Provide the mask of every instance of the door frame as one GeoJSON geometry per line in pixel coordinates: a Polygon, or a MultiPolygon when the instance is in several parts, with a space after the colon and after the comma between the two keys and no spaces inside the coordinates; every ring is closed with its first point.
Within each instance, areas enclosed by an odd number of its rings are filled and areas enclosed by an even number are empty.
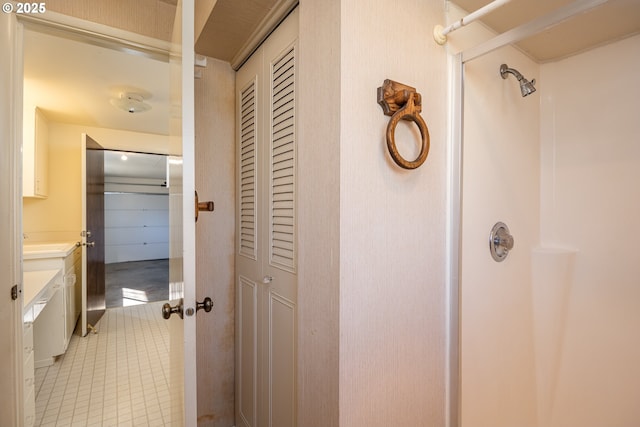
{"type": "MultiPolygon", "coordinates": [[[[17,34],[13,35],[12,57],[10,63],[13,73],[9,78],[12,84],[10,101],[11,107],[10,147],[3,147],[3,153],[8,153],[10,179],[5,181],[2,188],[8,185],[7,191],[11,198],[11,224],[15,237],[8,245],[10,252],[7,260],[11,263],[10,278],[13,283],[18,283],[22,286],[22,199],[22,159],[20,152],[22,137],[22,106],[23,100],[22,87],[24,47],[22,41],[24,28],[34,28],[40,31],[112,49],[132,51],[150,58],[169,62],[171,43],[58,13],[48,11],[42,15],[26,15],[4,14],[16,28],[17,34]]],[[[7,381],[13,381],[11,398],[4,401],[0,406],[12,409],[6,412],[7,422],[13,420],[13,425],[22,425],[24,416],[22,334],[22,296],[16,300],[15,310],[6,310],[12,314],[13,323],[10,327],[14,336],[10,344],[13,360],[8,361],[10,375],[6,375],[7,381]]],[[[197,417],[196,406],[195,317],[189,334],[185,334],[185,343],[189,341],[195,351],[185,351],[185,358],[184,375],[185,381],[193,381],[193,387],[186,388],[184,412],[185,425],[195,425],[197,417]]],[[[191,228],[194,234],[185,243],[185,250],[188,244],[193,249],[188,252],[193,262],[191,271],[185,268],[185,282],[190,281],[193,285],[189,295],[185,295],[185,306],[195,306],[195,222],[186,221],[183,233],[191,228]]],[[[192,169],[189,173],[193,176],[184,188],[186,201],[183,205],[184,211],[193,214],[193,194],[195,175],[192,169]]],[[[193,165],[194,157],[195,128],[192,119],[190,124],[184,131],[183,137],[192,142],[188,154],[193,165]]],[[[195,117],[194,107],[193,103],[182,108],[182,117],[195,117]]],[[[193,45],[193,23],[187,29],[183,28],[193,45]]],[[[193,64],[195,54],[192,48],[185,53],[193,64]]],[[[194,1],[184,1],[191,10],[190,16],[193,17],[194,1]]],[[[3,255],[7,245],[2,245],[0,250],[3,255]]],[[[191,82],[191,98],[193,101],[193,82],[191,82]]],[[[189,67],[183,64],[183,71],[189,67]]]]}
{"type": "Polygon", "coordinates": [[[21,26],[15,15],[3,13],[0,17],[0,26],[7,29],[0,36],[0,50],[6,58],[0,78],[0,87],[7,90],[7,96],[0,100],[0,156],[4,179],[0,183],[0,194],[9,203],[3,203],[0,208],[2,216],[10,219],[0,224],[0,232],[3,237],[0,247],[0,268],[8,272],[0,289],[10,305],[0,313],[0,336],[3,342],[8,342],[8,360],[4,360],[0,385],[5,390],[4,399],[0,400],[0,409],[6,422],[13,425],[22,425],[24,417],[23,331],[22,326],[23,311],[22,302],[22,173],[22,110],[23,98],[22,94],[23,80],[22,54],[23,50],[21,26]],[[13,285],[17,286],[19,296],[15,299],[8,294],[13,285]]]}

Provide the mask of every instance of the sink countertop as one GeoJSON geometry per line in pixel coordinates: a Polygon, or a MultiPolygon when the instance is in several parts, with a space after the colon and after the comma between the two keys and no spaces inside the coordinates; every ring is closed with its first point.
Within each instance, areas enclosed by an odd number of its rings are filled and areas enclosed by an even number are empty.
{"type": "Polygon", "coordinates": [[[42,242],[40,243],[25,243],[23,246],[23,256],[25,260],[31,259],[52,258],[64,258],[72,253],[76,246],[76,242],[42,242]]]}

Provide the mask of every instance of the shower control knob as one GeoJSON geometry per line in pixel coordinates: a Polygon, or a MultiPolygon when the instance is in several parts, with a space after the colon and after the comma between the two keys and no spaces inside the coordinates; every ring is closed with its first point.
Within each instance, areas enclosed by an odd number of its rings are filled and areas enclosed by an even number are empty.
{"type": "Polygon", "coordinates": [[[494,244],[499,247],[501,247],[506,250],[512,250],[514,243],[513,235],[512,237],[504,228],[499,228],[494,238],[494,244]]]}
{"type": "Polygon", "coordinates": [[[510,233],[508,227],[503,222],[498,222],[493,227],[490,234],[489,245],[492,258],[496,261],[499,262],[503,261],[507,256],[510,250],[512,250],[514,246],[514,238],[510,233]]]}

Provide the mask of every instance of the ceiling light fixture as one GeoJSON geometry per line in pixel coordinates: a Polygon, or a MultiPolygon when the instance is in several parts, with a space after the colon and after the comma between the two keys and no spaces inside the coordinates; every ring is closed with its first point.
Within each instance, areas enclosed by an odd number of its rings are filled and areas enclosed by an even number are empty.
{"type": "Polygon", "coordinates": [[[147,111],[151,109],[151,105],[143,101],[145,100],[144,96],[138,93],[132,93],[121,93],[119,98],[112,98],[110,101],[112,105],[116,107],[129,113],[138,113],[147,111]]]}

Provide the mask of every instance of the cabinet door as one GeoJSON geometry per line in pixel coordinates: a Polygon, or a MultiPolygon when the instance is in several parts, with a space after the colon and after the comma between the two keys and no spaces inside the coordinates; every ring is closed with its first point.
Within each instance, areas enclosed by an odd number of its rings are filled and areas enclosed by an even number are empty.
{"type": "Polygon", "coordinates": [[[50,366],[54,361],[54,357],[63,354],[66,348],[65,343],[65,331],[64,292],[62,283],[58,283],[53,286],[53,294],[42,311],[34,322],[34,364],[36,368],[50,366]]]}
{"type": "Polygon", "coordinates": [[[34,192],[36,196],[44,197],[48,197],[48,174],[49,152],[49,127],[48,122],[41,110],[36,107],[35,134],[35,163],[34,192]]]}
{"type": "Polygon", "coordinates": [[[237,357],[236,418],[239,425],[245,427],[277,426],[282,427],[295,426],[296,318],[297,279],[296,232],[296,93],[298,14],[297,9],[278,27],[237,73],[236,84],[237,90],[238,164],[237,192],[238,196],[237,219],[237,357]]]}
{"type": "Polygon", "coordinates": [[[48,167],[49,145],[49,127],[47,119],[39,108],[35,107],[32,114],[26,114],[24,119],[25,125],[23,137],[23,197],[41,197],[43,198],[48,196],[48,167]],[[34,118],[29,121],[29,117],[34,118]]]}

